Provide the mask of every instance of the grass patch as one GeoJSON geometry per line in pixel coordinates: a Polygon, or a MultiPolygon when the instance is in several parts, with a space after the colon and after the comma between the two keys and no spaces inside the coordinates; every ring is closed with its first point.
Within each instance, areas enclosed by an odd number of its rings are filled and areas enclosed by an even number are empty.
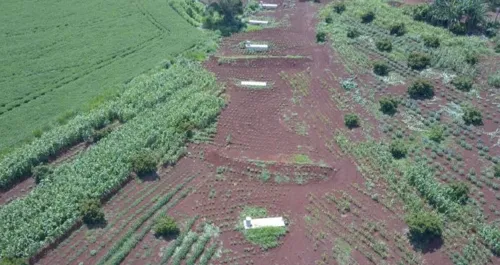
{"type": "Polygon", "coordinates": [[[250,229],[244,229],[243,222],[246,217],[257,218],[262,218],[267,217],[267,209],[260,207],[254,207],[246,206],[240,214],[240,217],[236,229],[244,234],[246,239],[253,244],[258,245],[265,250],[279,246],[279,238],[283,236],[287,233],[287,227],[269,227],[250,229]]]}
{"type": "Polygon", "coordinates": [[[312,164],[313,162],[309,157],[308,155],[304,154],[298,154],[293,157],[293,159],[294,163],[299,164],[312,164]]]}

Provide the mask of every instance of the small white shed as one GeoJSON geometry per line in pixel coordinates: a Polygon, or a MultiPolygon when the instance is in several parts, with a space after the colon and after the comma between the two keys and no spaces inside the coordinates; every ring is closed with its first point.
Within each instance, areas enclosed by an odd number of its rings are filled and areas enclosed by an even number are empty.
{"type": "Polygon", "coordinates": [[[275,4],[265,3],[261,1],[260,3],[260,7],[266,9],[276,9],[278,6],[278,4],[275,4]]]}
{"type": "Polygon", "coordinates": [[[241,81],[241,85],[243,86],[256,87],[265,87],[267,86],[267,82],[250,81],[241,81]]]}
{"type": "Polygon", "coordinates": [[[247,50],[254,51],[267,51],[269,48],[270,47],[266,44],[254,44],[249,41],[246,41],[245,43],[245,47],[247,50]]]}
{"type": "Polygon", "coordinates": [[[268,25],[269,21],[257,20],[248,20],[248,23],[254,25],[268,25]]]}
{"type": "Polygon", "coordinates": [[[246,217],[246,218],[243,222],[245,229],[251,229],[267,227],[284,227],[285,223],[283,217],[262,218],[257,219],[253,219],[250,217],[246,217]]]}

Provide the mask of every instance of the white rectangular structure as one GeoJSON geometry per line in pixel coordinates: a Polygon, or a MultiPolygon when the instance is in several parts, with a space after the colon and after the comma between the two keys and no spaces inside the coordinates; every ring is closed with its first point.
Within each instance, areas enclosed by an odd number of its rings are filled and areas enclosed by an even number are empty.
{"type": "Polygon", "coordinates": [[[276,4],[270,4],[261,2],[260,5],[262,8],[267,9],[275,9],[279,6],[276,4]]]}
{"type": "Polygon", "coordinates": [[[250,44],[248,42],[245,46],[247,50],[258,51],[264,51],[268,50],[269,46],[266,44],[250,44]]]}
{"type": "Polygon", "coordinates": [[[254,25],[267,25],[269,22],[268,21],[258,20],[249,20],[248,23],[254,25]]]}
{"type": "Polygon", "coordinates": [[[285,223],[283,217],[264,218],[254,219],[250,218],[252,217],[246,217],[246,218],[243,222],[245,229],[251,229],[267,227],[284,227],[285,223]]]}
{"type": "Polygon", "coordinates": [[[244,86],[262,87],[266,87],[267,86],[267,82],[250,81],[241,81],[241,85],[244,86]]]}

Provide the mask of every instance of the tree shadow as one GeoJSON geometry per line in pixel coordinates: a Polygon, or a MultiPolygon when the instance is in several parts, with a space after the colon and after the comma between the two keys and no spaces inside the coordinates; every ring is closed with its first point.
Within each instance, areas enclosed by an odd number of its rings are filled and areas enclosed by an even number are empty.
{"type": "Polygon", "coordinates": [[[156,171],[153,172],[141,175],[137,177],[139,177],[141,181],[147,182],[152,181],[156,181],[160,178],[156,171]]]}
{"type": "Polygon", "coordinates": [[[167,240],[165,241],[170,241],[175,239],[179,236],[178,232],[177,234],[164,235],[160,235],[154,234],[155,238],[160,239],[167,240]]]}
{"type": "Polygon", "coordinates": [[[90,230],[98,229],[102,229],[106,227],[108,223],[107,220],[103,220],[102,222],[91,224],[86,224],[87,228],[90,230]]]}
{"type": "Polygon", "coordinates": [[[427,242],[424,242],[420,241],[410,238],[410,242],[415,250],[420,252],[424,254],[431,253],[433,253],[437,251],[443,246],[444,242],[442,238],[438,237],[431,240],[427,242]]]}

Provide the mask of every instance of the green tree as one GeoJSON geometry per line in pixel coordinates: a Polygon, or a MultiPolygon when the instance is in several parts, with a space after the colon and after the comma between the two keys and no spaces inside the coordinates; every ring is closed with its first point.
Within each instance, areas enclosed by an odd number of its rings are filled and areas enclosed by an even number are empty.
{"type": "Polygon", "coordinates": [[[409,67],[415,70],[422,70],[431,65],[431,59],[429,54],[420,52],[412,52],[408,57],[408,61],[407,63],[408,67],[409,67]]]}
{"type": "Polygon", "coordinates": [[[399,140],[397,140],[392,142],[389,149],[391,153],[394,158],[399,159],[404,158],[407,154],[407,148],[403,141],[399,140]]]}
{"type": "Polygon", "coordinates": [[[471,125],[471,124],[476,126],[484,124],[483,123],[482,119],[482,115],[481,113],[478,109],[471,105],[466,105],[462,107],[464,113],[462,117],[464,121],[467,125],[471,125]]]}
{"type": "Polygon", "coordinates": [[[444,141],[444,131],[443,127],[436,125],[431,128],[429,134],[429,139],[435,142],[440,143],[443,139],[444,141]]]}
{"type": "Polygon", "coordinates": [[[147,150],[142,150],[133,157],[131,162],[132,164],[132,171],[134,172],[139,176],[141,176],[152,173],[157,170],[156,169],[156,164],[157,166],[156,158],[152,152],[153,151],[147,150]]]}
{"type": "Polygon", "coordinates": [[[80,213],[83,217],[83,222],[88,225],[92,225],[99,224],[105,222],[105,216],[100,206],[101,206],[99,200],[95,199],[87,199],[81,204],[80,209],[80,213]]]}
{"type": "Polygon", "coordinates": [[[430,82],[424,79],[418,79],[412,83],[408,88],[408,93],[412,98],[417,99],[429,99],[433,97],[434,96],[434,92],[433,87],[430,82]]]}
{"type": "Polygon", "coordinates": [[[375,44],[378,50],[383,51],[390,52],[392,49],[392,44],[391,40],[385,38],[383,39],[377,40],[375,44]]]}
{"type": "Polygon", "coordinates": [[[454,78],[451,83],[455,86],[456,89],[467,92],[471,90],[473,82],[472,78],[465,76],[461,76],[454,78]]]}
{"type": "Polygon", "coordinates": [[[465,204],[467,202],[469,193],[469,188],[466,183],[462,182],[454,182],[450,184],[449,185],[448,196],[453,200],[461,204],[465,204]]]}
{"type": "Polygon", "coordinates": [[[36,184],[39,184],[42,180],[47,178],[49,175],[53,173],[53,169],[52,166],[43,164],[37,166],[32,169],[32,174],[36,184]]]}
{"type": "Polygon", "coordinates": [[[384,76],[388,75],[389,71],[389,68],[387,64],[383,61],[376,61],[373,65],[373,72],[378,75],[380,76],[384,76]]]}
{"type": "Polygon", "coordinates": [[[437,214],[431,212],[423,211],[415,212],[407,216],[405,221],[409,227],[410,236],[413,241],[425,244],[429,243],[433,240],[441,237],[443,229],[443,222],[437,214]]]}
{"type": "Polygon", "coordinates": [[[396,99],[389,97],[384,97],[379,100],[380,107],[380,111],[388,115],[393,115],[396,113],[398,105],[398,101],[396,99]]]}
{"type": "Polygon", "coordinates": [[[155,224],[153,228],[155,235],[163,237],[170,237],[178,235],[180,233],[180,229],[178,227],[176,222],[173,218],[169,216],[165,216],[158,219],[157,219],[155,224]]]}
{"type": "Polygon", "coordinates": [[[240,15],[242,15],[244,11],[243,6],[241,0],[220,0],[222,1],[212,3],[207,7],[203,23],[203,27],[214,30],[220,30],[223,36],[229,36],[234,32],[238,32],[244,27],[244,23],[240,20],[240,15]]]}
{"type": "Polygon", "coordinates": [[[350,113],[345,115],[344,118],[345,125],[349,128],[354,128],[359,126],[359,118],[356,114],[350,113]]]}

